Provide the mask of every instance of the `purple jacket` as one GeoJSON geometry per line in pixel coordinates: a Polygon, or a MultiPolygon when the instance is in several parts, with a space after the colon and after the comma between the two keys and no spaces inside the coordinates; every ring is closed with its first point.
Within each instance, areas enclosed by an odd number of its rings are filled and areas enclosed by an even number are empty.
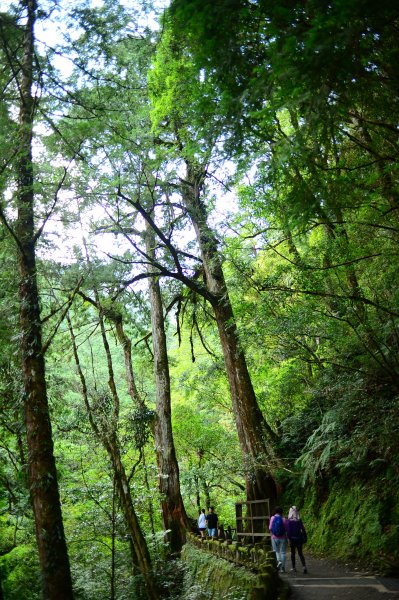
{"type": "Polygon", "coordinates": [[[302,542],[306,540],[306,531],[303,524],[301,520],[288,519],[286,527],[288,539],[295,541],[299,541],[302,542]]]}

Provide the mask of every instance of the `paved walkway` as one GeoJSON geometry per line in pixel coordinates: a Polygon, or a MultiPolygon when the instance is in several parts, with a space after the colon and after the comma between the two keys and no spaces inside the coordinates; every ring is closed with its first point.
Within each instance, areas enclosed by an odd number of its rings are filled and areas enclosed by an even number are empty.
{"type": "Polygon", "coordinates": [[[302,568],[297,567],[299,572],[295,573],[289,572],[290,565],[289,552],[286,565],[287,573],[280,576],[289,584],[291,591],[290,600],[399,600],[399,579],[380,577],[337,562],[325,559],[316,559],[305,555],[307,562],[308,574],[302,574],[302,568]]]}

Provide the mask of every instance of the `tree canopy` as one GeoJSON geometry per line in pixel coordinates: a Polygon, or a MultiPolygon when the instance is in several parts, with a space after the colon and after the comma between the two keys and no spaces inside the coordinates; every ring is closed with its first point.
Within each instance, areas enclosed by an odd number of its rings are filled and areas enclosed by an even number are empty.
{"type": "Polygon", "coordinates": [[[398,569],[399,434],[398,147],[398,9],[391,0],[375,4],[361,0],[270,3],[262,0],[173,0],[170,4],[98,2],[49,3],[21,0],[0,13],[0,259],[0,590],[6,599],[184,598],[184,570],[178,558],[188,529],[195,528],[198,511],[214,504],[221,523],[235,527],[235,502],[264,498],[300,506],[309,524],[309,544],[314,550],[367,559],[388,573],[398,569]],[[340,545],[327,542],[340,537],[337,495],[345,501],[359,536],[340,545]]]}

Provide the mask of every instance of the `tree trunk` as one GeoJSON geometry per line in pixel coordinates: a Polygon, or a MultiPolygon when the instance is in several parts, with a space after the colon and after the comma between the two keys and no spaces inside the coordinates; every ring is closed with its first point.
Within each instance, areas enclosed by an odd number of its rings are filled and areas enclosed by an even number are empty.
{"type": "Polygon", "coordinates": [[[203,485],[203,489],[205,500],[204,508],[209,512],[209,509],[212,504],[210,496],[209,486],[207,485],[206,481],[202,481],[203,485]]]}
{"type": "MultiPolygon", "coordinates": [[[[176,457],[173,436],[171,418],[171,398],[169,368],[162,301],[159,283],[157,277],[149,277],[149,294],[151,310],[152,336],[154,359],[154,368],[156,388],[156,411],[157,417],[155,422],[154,433],[159,474],[159,486],[164,528],[171,531],[168,537],[170,543],[170,548],[172,553],[180,552],[186,537],[186,531],[189,526],[187,517],[180,490],[179,469],[176,457]]],[[[154,258],[155,237],[152,228],[147,224],[146,239],[146,250],[148,255],[154,258]]]]}
{"type": "Polygon", "coordinates": [[[147,471],[146,455],[145,454],[144,448],[142,448],[142,457],[143,473],[144,485],[147,492],[148,498],[148,513],[152,535],[155,538],[156,529],[155,528],[154,515],[153,496],[147,471]]]}
{"type": "Polygon", "coordinates": [[[138,566],[143,577],[145,587],[147,600],[158,600],[160,594],[155,582],[151,561],[146,542],[136,515],[126,472],[120,456],[119,446],[117,440],[113,437],[109,440],[102,440],[111,459],[114,471],[116,488],[127,527],[132,540],[137,561],[138,566]]]}
{"type": "Polygon", "coordinates": [[[112,506],[111,537],[111,563],[110,586],[110,600],[115,600],[116,596],[115,594],[116,574],[116,522],[117,518],[116,501],[116,488],[115,475],[113,479],[112,500],[112,506]]]}
{"type": "MultiPolygon", "coordinates": [[[[116,432],[117,424],[115,417],[118,411],[114,409],[114,413],[109,423],[97,424],[89,400],[89,395],[84,374],[81,367],[75,338],[70,317],[67,318],[75,361],[81,383],[83,399],[86,407],[90,424],[94,433],[108,453],[113,469],[115,486],[131,541],[131,546],[134,562],[142,574],[148,600],[158,600],[160,594],[156,584],[152,569],[151,561],[146,541],[141,529],[135,510],[128,479],[120,454],[120,443],[116,432]]],[[[112,375],[113,371],[110,364],[111,358],[108,351],[108,343],[106,349],[109,369],[111,368],[109,383],[112,393],[116,395],[116,390],[112,375]]],[[[103,318],[100,310],[100,322],[104,341],[105,333],[103,325],[103,318]]],[[[114,401],[119,405],[119,401],[115,397],[114,401]]]]}
{"type": "Polygon", "coordinates": [[[194,476],[195,487],[196,493],[196,504],[198,512],[202,511],[201,510],[201,502],[200,493],[199,482],[199,478],[198,476],[194,476]]]}
{"type": "Polygon", "coordinates": [[[73,599],[71,576],[63,526],[55,462],[46,386],[38,289],[37,284],[35,252],[32,138],[34,104],[32,95],[34,43],[35,0],[27,0],[25,4],[28,14],[24,38],[23,56],[21,64],[19,130],[19,153],[16,167],[18,180],[17,187],[17,197],[18,215],[16,225],[16,235],[18,251],[20,318],[21,335],[20,339],[25,397],[24,408],[27,436],[29,482],[34,515],[44,598],[54,600],[73,599]]]}
{"type": "MultiPolygon", "coordinates": [[[[121,344],[123,350],[126,376],[129,394],[135,404],[142,410],[146,410],[146,405],[141,395],[139,393],[135,381],[132,358],[132,346],[131,341],[124,331],[122,317],[119,315],[112,314],[107,310],[106,316],[114,323],[118,339],[121,344]]],[[[144,484],[148,494],[149,499],[148,506],[148,511],[150,522],[152,535],[155,536],[154,512],[151,494],[150,483],[148,479],[146,461],[144,447],[141,449],[142,453],[142,458],[144,478],[144,484]]]]}
{"type": "Polygon", "coordinates": [[[216,320],[225,363],[240,445],[247,471],[246,480],[247,500],[270,498],[272,503],[276,501],[277,491],[272,474],[277,462],[270,441],[275,438],[275,434],[267,424],[258,405],[248,370],[244,353],[240,344],[232,307],[222,269],[221,259],[217,247],[216,237],[207,224],[206,209],[200,197],[205,175],[205,169],[187,164],[187,174],[183,187],[183,199],[193,224],[200,249],[205,273],[205,283],[213,299],[212,304],[216,320]]]}
{"type": "Polygon", "coordinates": [[[131,341],[126,334],[123,327],[123,321],[121,315],[111,315],[106,312],[106,316],[114,323],[118,339],[122,347],[124,356],[125,370],[129,394],[132,399],[141,409],[145,409],[145,404],[137,389],[133,369],[131,346],[131,341]]]}

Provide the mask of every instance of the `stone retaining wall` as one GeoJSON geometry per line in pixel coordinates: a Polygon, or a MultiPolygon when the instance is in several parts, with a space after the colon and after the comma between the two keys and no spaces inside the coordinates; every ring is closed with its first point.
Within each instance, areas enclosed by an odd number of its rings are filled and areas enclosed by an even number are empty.
{"type": "Polygon", "coordinates": [[[199,598],[209,598],[213,600],[225,600],[229,598],[236,600],[277,600],[285,597],[285,591],[278,576],[275,556],[268,546],[260,544],[243,546],[236,542],[203,539],[193,534],[188,534],[186,545],[183,550],[182,557],[187,566],[186,588],[186,597],[199,598]],[[205,591],[201,597],[201,589],[205,591]]]}

